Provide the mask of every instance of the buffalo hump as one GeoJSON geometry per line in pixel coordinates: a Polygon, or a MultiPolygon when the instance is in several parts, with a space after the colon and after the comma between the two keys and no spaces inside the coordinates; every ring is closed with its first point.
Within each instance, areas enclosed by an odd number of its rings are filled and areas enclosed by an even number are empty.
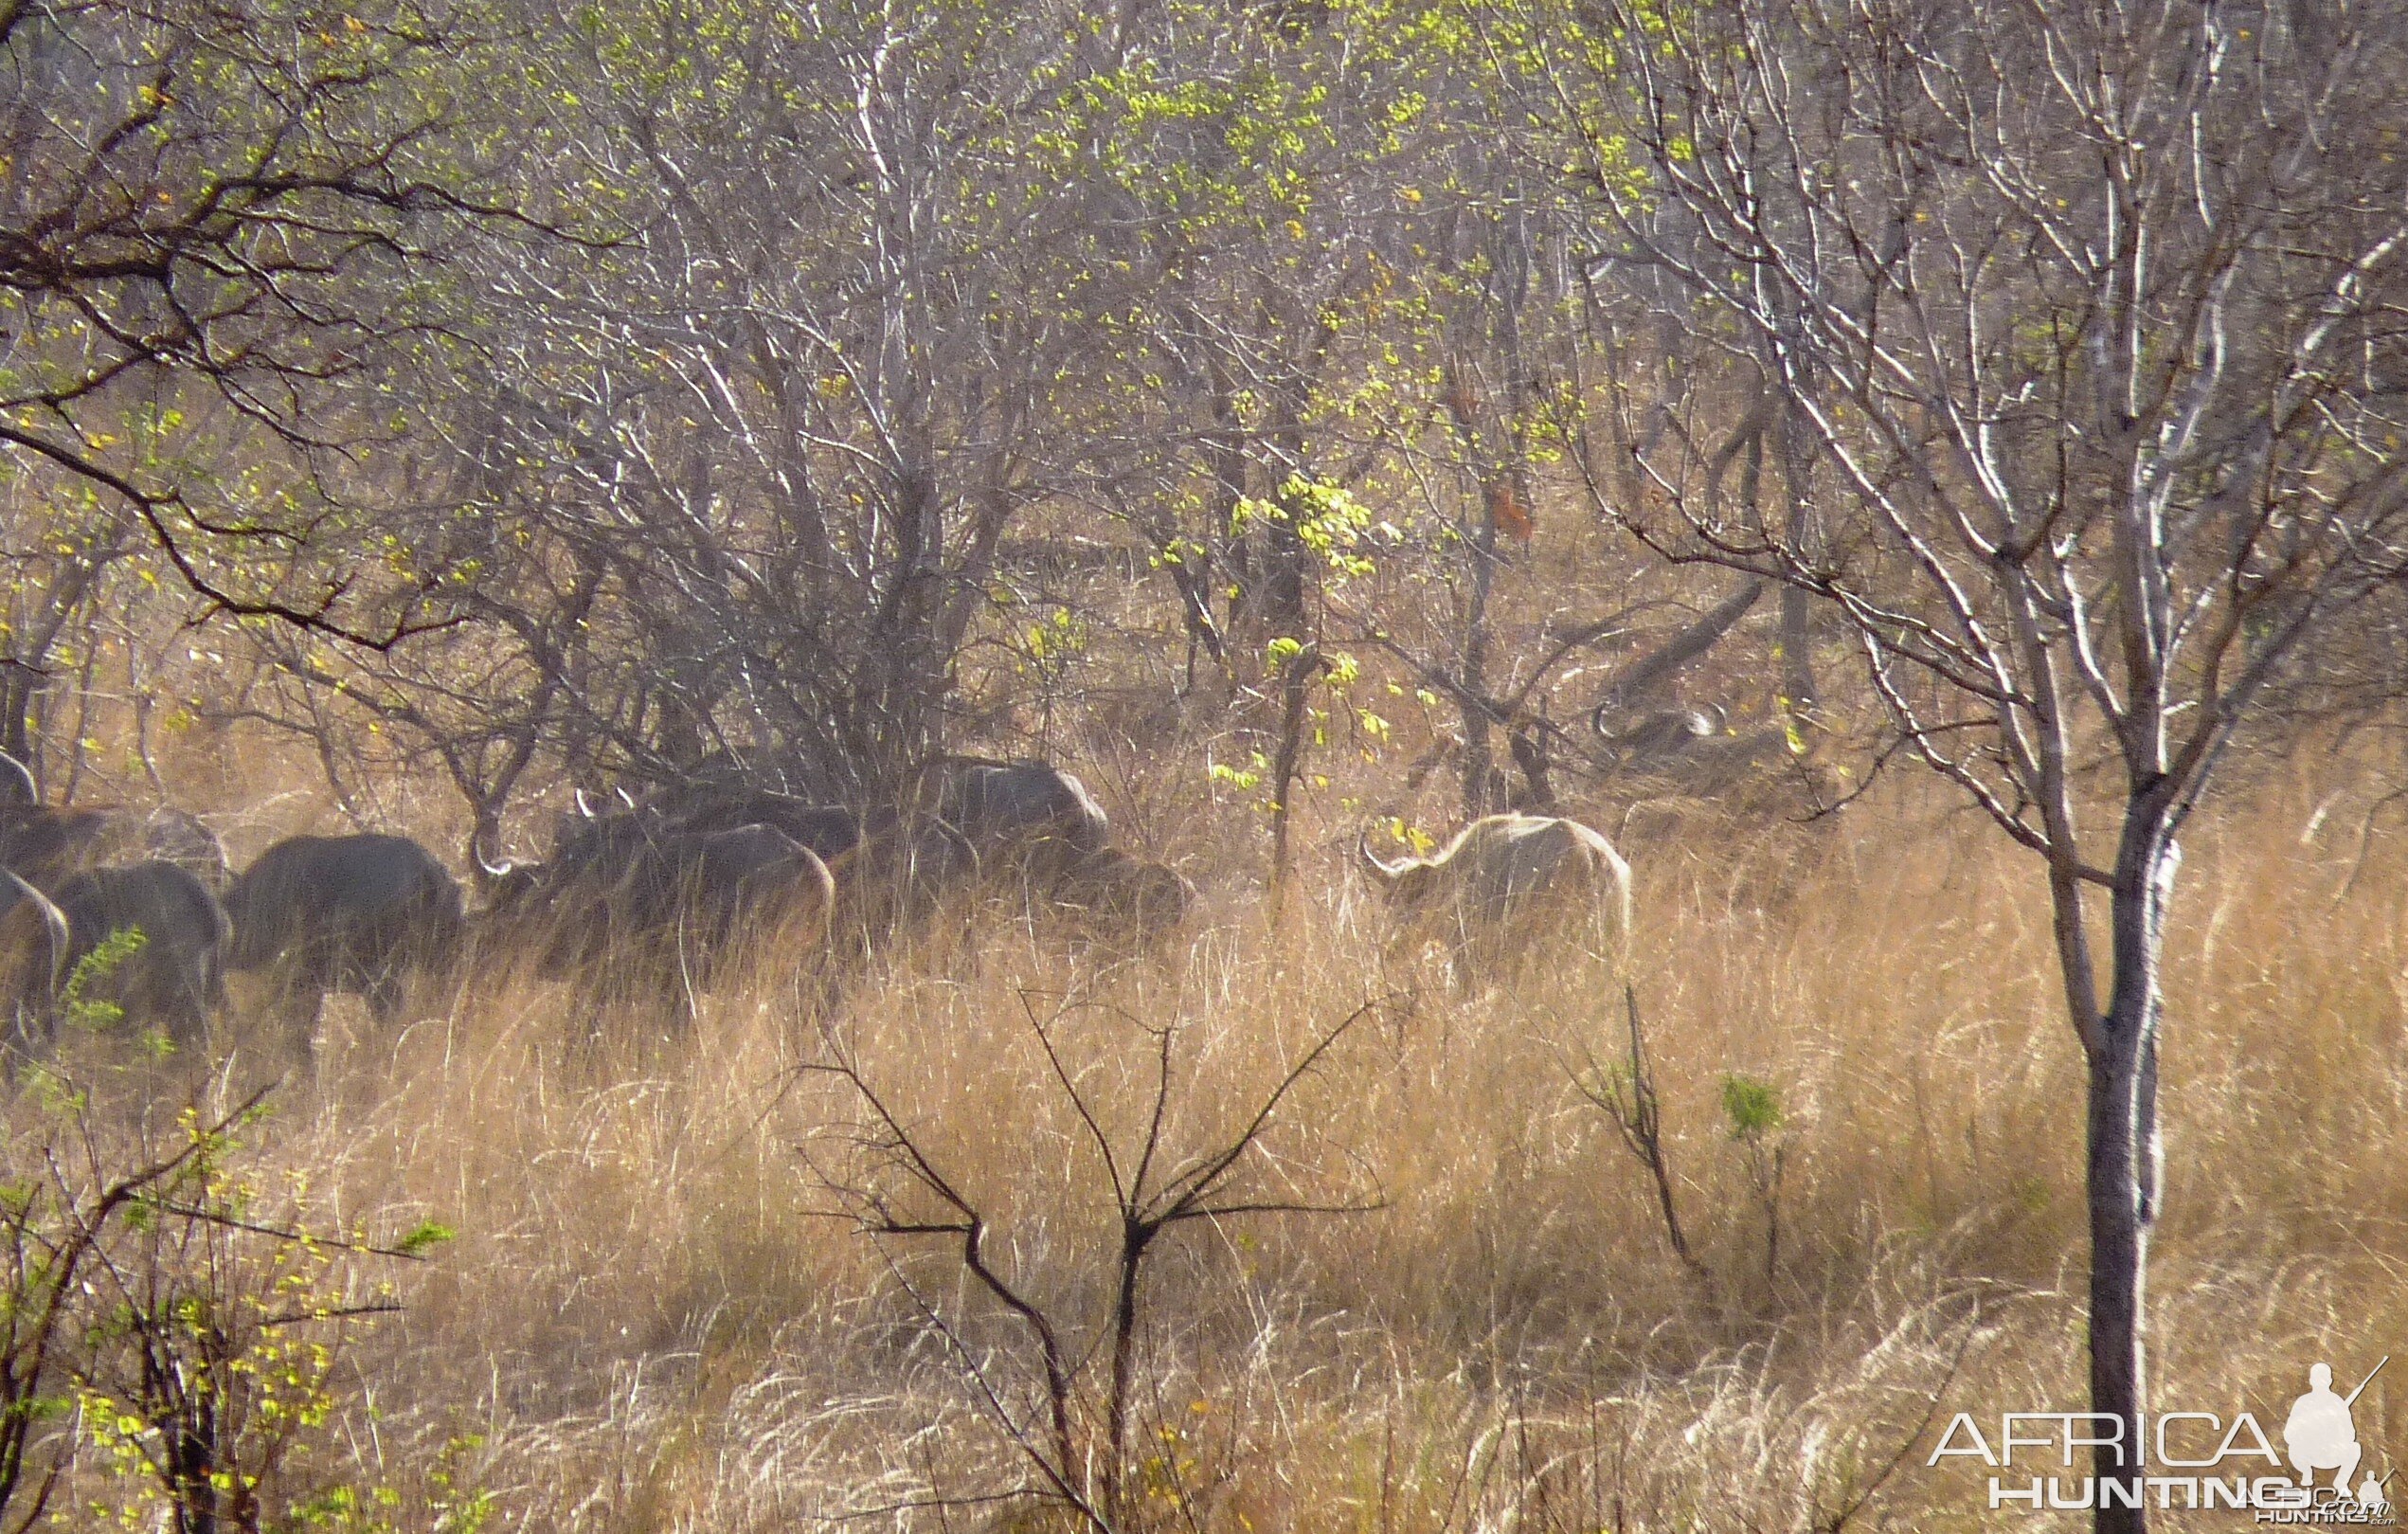
{"type": "Polygon", "coordinates": [[[858,844],[864,833],[864,818],[846,806],[815,803],[774,790],[723,785],[654,796],[644,807],[665,828],[699,833],[730,831],[748,825],[764,825],[782,833],[823,859],[837,857],[858,844]]]}

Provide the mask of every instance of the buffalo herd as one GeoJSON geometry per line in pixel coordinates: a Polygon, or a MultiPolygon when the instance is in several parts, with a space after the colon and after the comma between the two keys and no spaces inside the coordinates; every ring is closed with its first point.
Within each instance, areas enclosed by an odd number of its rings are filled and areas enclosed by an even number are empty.
{"type": "MultiPolygon", "coordinates": [[[[1179,872],[1117,846],[1106,814],[1077,778],[1043,761],[943,758],[895,802],[861,808],[819,803],[741,783],[709,781],[597,802],[580,793],[542,861],[476,865],[481,899],[472,911],[458,880],[419,842],[390,835],[297,836],[276,842],[232,877],[217,837],[191,815],[44,805],[22,764],[0,752],[0,1008],[14,1016],[6,1054],[17,1061],[47,1049],[63,1018],[137,1018],[176,1046],[196,1042],[225,1004],[227,974],[254,975],[267,997],[261,1010],[290,1054],[308,1058],[327,995],[357,994],[375,1021],[389,1025],[468,973],[517,964],[597,1001],[619,996],[691,1016],[696,997],[769,961],[838,976],[965,891],[1069,915],[1093,937],[1147,945],[1180,927],[1195,893],[1179,872]]],[[[1429,855],[1388,860],[1358,847],[1400,942],[1441,943],[1459,980],[1504,980],[1518,964],[1584,931],[1618,964],[1627,952],[1630,871],[1603,835],[1572,820],[1512,813],[1480,818],[1429,855]]]]}
{"type": "Polygon", "coordinates": [[[478,857],[478,909],[438,857],[411,839],[388,835],[297,836],[276,842],[231,877],[221,844],[198,819],[173,810],[138,812],[44,805],[24,766],[0,753],[0,1004],[12,1012],[11,1059],[47,1049],[63,1016],[136,1018],[179,1046],[196,1041],[225,1004],[228,973],[257,976],[268,999],[262,1009],[289,1049],[306,1059],[327,994],[358,994],[376,1022],[396,1022],[419,1001],[477,967],[523,964],[538,975],[606,993],[665,1001],[689,1014],[695,997],[764,958],[802,959],[828,972],[931,915],[949,893],[973,888],[1071,913],[1095,934],[1146,943],[1178,927],[1195,894],[1178,872],[1116,846],[1105,813],[1076,777],[1040,761],[942,760],[901,801],[856,810],[734,784],[706,784],[596,802],[581,794],[542,861],[496,865],[478,857]]]}

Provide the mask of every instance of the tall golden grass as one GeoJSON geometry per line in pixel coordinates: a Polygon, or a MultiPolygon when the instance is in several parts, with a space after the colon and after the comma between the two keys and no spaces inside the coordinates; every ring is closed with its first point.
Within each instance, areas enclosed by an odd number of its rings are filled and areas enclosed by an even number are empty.
{"type": "MultiPolygon", "coordinates": [[[[1117,1224],[1095,1133],[1126,1152],[1152,1115],[1156,1029],[1177,1030],[1160,1128],[1166,1158],[1223,1142],[1319,1037],[1370,1005],[1282,1104],[1234,1186],[1250,1200],[1371,1207],[1199,1220],[1165,1235],[1141,1293],[1131,1524],[1215,1530],[1977,1528],[1993,1523],[1975,1474],[1924,1463],[1950,1413],[2078,1408],[2082,1392],[2081,1070],[2056,983],[2035,868],[1951,800],[1910,784],[1810,826],[1695,806],[1615,820],[1639,878],[1634,973],[1679,1210],[1706,1277],[1675,1259],[1645,1172],[1586,1094],[1627,1048],[1623,995],[1594,965],[1511,992],[1458,996],[1427,955],[1384,954],[1372,899],[1342,865],[1351,826],[1308,826],[1315,853],[1274,930],[1247,867],[1173,837],[1207,890],[1202,911],[1169,951],[1131,959],[1002,908],[954,912],[826,1003],[806,977],[709,997],[691,1030],[638,1038],[540,984],[491,978],[395,1037],[374,1036],[348,1002],[332,1009],[318,1079],[282,1093],[261,1156],[305,1180],[307,1208],[384,1229],[440,1219],[458,1238],[401,1275],[404,1313],[357,1331],[332,1440],[367,1481],[417,1486],[432,1465],[492,1492],[494,1527],[553,1531],[1052,1527],[1029,1455],[996,1409],[1031,1421],[1038,1381],[1027,1331],[968,1283],[952,1238],[865,1235],[839,1194],[889,1182],[851,1084],[800,1068],[842,1056],[991,1222],[994,1262],[1061,1326],[1087,1402],[1102,1388],[1117,1224]],[[1734,1074],[1777,1094],[1781,1254],[1767,1272],[1768,1202],[1721,1101],[1734,1074]]],[[[2332,762],[2261,767],[2191,835],[2168,959],[2166,1214],[2150,1280],[2158,1401],[2275,1421],[2316,1358],[2353,1377],[2408,1338],[2408,1067],[2402,1060],[2402,860],[2380,839],[2361,860],[2353,819],[2371,800],[2332,762]]],[[[2361,1440],[2408,1455],[2397,1369],[2359,1404],[2361,1440]]]]}

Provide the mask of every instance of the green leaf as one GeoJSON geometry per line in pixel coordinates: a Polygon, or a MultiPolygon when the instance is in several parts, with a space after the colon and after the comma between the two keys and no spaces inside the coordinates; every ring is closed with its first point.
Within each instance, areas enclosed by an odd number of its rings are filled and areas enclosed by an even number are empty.
{"type": "Polygon", "coordinates": [[[1775,1086],[1734,1074],[1724,1074],[1721,1083],[1722,1107],[1731,1126],[1730,1138],[1739,1141],[1756,1141],[1779,1129],[1787,1120],[1775,1086]]]}
{"type": "Polygon", "coordinates": [[[432,1220],[422,1223],[403,1236],[395,1245],[395,1250],[406,1255],[418,1256],[437,1246],[457,1239],[456,1229],[432,1220]]]}

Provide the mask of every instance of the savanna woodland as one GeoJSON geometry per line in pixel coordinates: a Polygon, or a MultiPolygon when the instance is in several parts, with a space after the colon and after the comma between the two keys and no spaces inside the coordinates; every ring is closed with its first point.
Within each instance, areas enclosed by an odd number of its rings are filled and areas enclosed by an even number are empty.
{"type": "Polygon", "coordinates": [[[2317,1516],[2386,1522],[2408,1386],[2408,11],[2381,0],[0,0],[0,1530],[1464,1531],[2241,1527],[2291,1493],[2317,1516]]]}

